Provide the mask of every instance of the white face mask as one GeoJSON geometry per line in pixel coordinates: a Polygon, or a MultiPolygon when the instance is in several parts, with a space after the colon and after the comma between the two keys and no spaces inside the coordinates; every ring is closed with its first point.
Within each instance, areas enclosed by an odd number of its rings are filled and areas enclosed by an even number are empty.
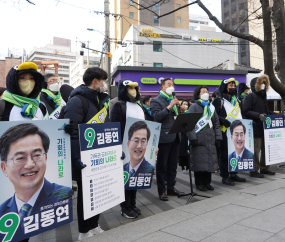
{"type": "Polygon", "coordinates": [[[265,84],[261,84],[261,90],[264,90],[265,88],[265,84]]]}
{"type": "Polygon", "coordinates": [[[188,109],[188,105],[184,105],[185,108],[188,109]]]}
{"type": "Polygon", "coordinates": [[[57,83],[53,83],[55,84],[52,84],[49,86],[49,90],[52,92],[58,92],[60,88],[59,89],[59,84],[57,83]]]}
{"type": "Polygon", "coordinates": [[[248,94],[252,93],[252,91],[253,90],[249,89],[248,94]]]}
{"type": "MultiPolygon", "coordinates": [[[[99,92],[101,93],[105,92],[106,88],[105,87],[105,83],[106,82],[102,81],[103,82],[103,86],[99,86],[98,84],[99,88],[99,92]]],[[[101,81],[100,80],[100,82],[101,82],[101,81]]]]}
{"type": "Polygon", "coordinates": [[[207,93],[205,93],[201,95],[201,99],[205,101],[209,100],[209,94],[207,93]]]}
{"type": "Polygon", "coordinates": [[[170,97],[175,90],[174,87],[170,87],[166,88],[166,92],[170,97]]]}

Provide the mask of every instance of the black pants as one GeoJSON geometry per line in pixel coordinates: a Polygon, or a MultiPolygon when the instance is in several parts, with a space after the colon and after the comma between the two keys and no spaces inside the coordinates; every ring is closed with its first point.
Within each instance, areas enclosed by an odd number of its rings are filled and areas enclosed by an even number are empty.
{"type": "MultiPolygon", "coordinates": [[[[228,143],[226,132],[222,132],[223,139],[220,144],[219,149],[219,160],[220,176],[224,178],[228,178],[229,177],[228,166],[228,146],[227,141],[228,143]]],[[[229,173],[232,174],[237,174],[236,172],[234,173],[229,173]]]]}
{"type": "Polygon", "coordinates": [[[157,181],[158,193],[162,195],[165,191],[165,186],[164,182],[165,178],[165,175],[167,175],[167,190],[172,190],[174,189],[175,181],[177,170],[178,150],[179,148],[179,139],[177,135],[176,138],[173,142],[169,143],[161,143],[158,145],[159,149],[158,156],[157,155],[156,172],[157,181]]]}
{"type": "Polygon", "coordinates": [[[137,190],[125,190],[125,201],[120,204],[121,208],[131,208],[135,206],[136,204],[136,196],[137,190]]]}
{"type": "Polygon", "coordinates": [[[211,181],[211,177],[212,173],[208,172],[194,172],[195,180],[196,187],[197,186],[203,186],[210,185],[211,181]]]}
{"type": "Polygon", "coordinates": [[[79,181],[77,181],[78,190],[77,191],[77,207],[78,225],[78,229],[80,233],[86,233],[90,230],[94,228],[98,227],[98,222],[100,215],[100,214],[97,215],[90,218],[86,220],[84,220],[83,203],[82,183],[82,182],[80,179],[79,181]]]}

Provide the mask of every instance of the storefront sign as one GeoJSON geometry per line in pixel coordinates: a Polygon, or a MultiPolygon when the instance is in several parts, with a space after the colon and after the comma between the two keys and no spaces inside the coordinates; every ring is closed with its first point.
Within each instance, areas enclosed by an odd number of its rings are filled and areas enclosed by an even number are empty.
{"type": "Polygon", "coordinates": [[[157,82],[156,78],[141,78],[141,83],[144,84],[157,84],[157,82]]]}

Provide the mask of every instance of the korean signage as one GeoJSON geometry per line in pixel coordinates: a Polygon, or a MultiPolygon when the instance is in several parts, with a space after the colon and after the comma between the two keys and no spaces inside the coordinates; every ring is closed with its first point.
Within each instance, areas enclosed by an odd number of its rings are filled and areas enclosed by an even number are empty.
{"type": "Polygon", "coordinates": [[[254,171],[254,140],[253,131],[252,120],[242,119],[234,119],[230,118],[228,119],[231,123],[230,127],[227,129],[228,145],[228,171],[231,172],[254,171]]]}
{"type": "Polygon", "coordinates": [[[151,188],[152,177],[153,175],[156,158],[156,151],[158,146],[161,128],[161,124],[159,123],[148,121],[132,118],[128,118],[127,120],[124,134],[123,151],[125,153],[124,166],[124,181],[126,190],[139,189],[146,189],[151,188]]]}
{"type": "Polygon", "coordinates": [[[83,124],[79,125],[80,140],[81,158],[82,162],[87,165],[82,171],[82,184],[83,194],[84,216],[85,220],[103,212],[115,206],[124,201],[123,163],[120,158],[122,154],[121,138],[120,123],[103,123],[101,124],[83,124]]]}
{"type": "Polygon", "coordinates": [[[72,197],[71,160],[70,153],[70,136],[64,132],[64,126],[70,120],[64,120],[44,121],[17,121],[1,122],[0,134],[1,154],[1,164],[0,181],[1,185],[0,210],[0,241],[19,241],[36,235],[63,225],[73,221],[72,197]]]}
{"type": "Polygon", "coordinates": [[[264,123],[264,135],[265,149],[266,165],[271,165],[279,163],[285,162],[285,151],[284,147],[285,141],[284,118],[284,115],[268,115],[266,116],[266,120],[264,123]]]}

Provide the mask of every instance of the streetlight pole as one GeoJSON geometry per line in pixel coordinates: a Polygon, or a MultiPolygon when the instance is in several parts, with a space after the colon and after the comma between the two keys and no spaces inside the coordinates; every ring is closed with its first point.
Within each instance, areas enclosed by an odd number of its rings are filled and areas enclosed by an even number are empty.
{"type": "MultiPolygon", "coordinates": [[[[105,40],[106,52],[110,52],[110,38],[109,40],[110,34],[110,29],[109,31],[110,23],[109,16],[110,12],[109,5],[109,0],[105,0],[104,3],[105,21],[105,35],[106,39],[105,40]]],[[[106,58],[105,62],[106,64],[108,76],[108,90],[110,94],[111,78],[110,68],[111,66],[111,57],[107,57],[106,55],[105,59],[106,58]]]]}

